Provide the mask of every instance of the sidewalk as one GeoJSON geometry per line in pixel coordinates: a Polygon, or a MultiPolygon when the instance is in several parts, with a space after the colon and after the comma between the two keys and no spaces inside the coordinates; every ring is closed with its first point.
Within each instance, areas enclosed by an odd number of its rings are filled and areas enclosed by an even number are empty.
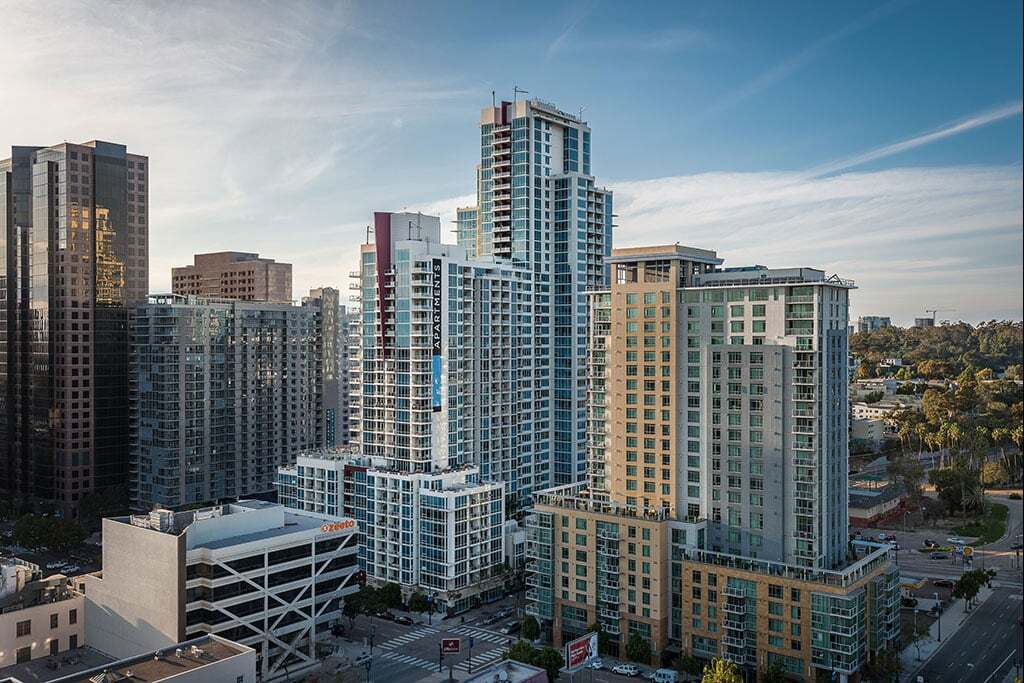
{"type": "MultiPolygon", "coordinates": [[[[917,644],[913,644],[903,650],[900,654],[901,667],[900,682],[913,681],[917,671],[925,666],[934,654],[953,637],[973,611],[965,611],[965,601],[957,600],[955,604],[947,609],[936,622],[931,625],[928,636],[917,644]],[[936,641],[941,623],[942,643],[936,641]],[[918,660],[918,644],[920,648],[920,660],[918,660]]],[[[991,589],[983,587],[979,592],[975,600],[976,604],[975,608],[987,600],[992,593],[991,589]]]]}

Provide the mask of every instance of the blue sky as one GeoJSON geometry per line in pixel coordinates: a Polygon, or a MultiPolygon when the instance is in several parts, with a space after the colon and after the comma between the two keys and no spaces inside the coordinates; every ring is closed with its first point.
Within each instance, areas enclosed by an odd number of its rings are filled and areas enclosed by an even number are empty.
{"type": "Polygon", "coordinates": [[[970,320],[1022,316],[1021,2],[664,3],[581,2],[559,3],[214,3],[198,5],[93,2],[29,3],[0,0],[0,90],[0,147],[99,138],[123,142],[151,158],[151,290],[167,290],[170,266],[189,262],[192,252],[223,249],[253,250],[295,265],[296,297],[313,285],[345,286],[372,210],[422,209],[451,217],[454,206],[472,200],[479,107],[512,95],[513,83],[588,119],[594,130],[594,171],[616,194],[619,245],[675,241],[718,250],[728,264],[815,265],[857,280],[853,314],[888,314],[905,323],[929,307],[952,309],[948,316],[970,320]]]}

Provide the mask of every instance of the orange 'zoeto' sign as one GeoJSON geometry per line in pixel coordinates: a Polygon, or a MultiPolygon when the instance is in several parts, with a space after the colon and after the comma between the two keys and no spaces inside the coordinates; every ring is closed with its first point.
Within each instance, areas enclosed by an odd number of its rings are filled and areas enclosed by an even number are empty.
{"type": "Polygon", "coordinates": [[[320,528],[321,532],[328,533],[353,528],[356,526],[355,520],[350,519],[339,522],[323,524],[320,528]]]}

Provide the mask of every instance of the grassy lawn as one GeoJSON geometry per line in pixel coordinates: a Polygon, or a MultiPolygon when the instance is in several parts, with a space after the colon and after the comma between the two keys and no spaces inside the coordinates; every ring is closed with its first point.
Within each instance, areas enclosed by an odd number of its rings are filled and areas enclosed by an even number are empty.
{"type": "Polygon", "coordinates": [[[984,515],[955,528],[954,533],[961,536],[978,537],[976,544],[980,546],[996,541],[1002,537],[1006,530],[1006,522],[1008,514],[1008,506],[998,503],[990,503],[984,515]]]}

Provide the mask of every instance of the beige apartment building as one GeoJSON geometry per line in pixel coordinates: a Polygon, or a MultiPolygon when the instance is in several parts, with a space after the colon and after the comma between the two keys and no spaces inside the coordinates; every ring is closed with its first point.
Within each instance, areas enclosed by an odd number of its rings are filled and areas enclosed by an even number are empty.
{"type": "Polygon", "coordinates": [[[658,659],[667,663],[683,651],[703,658],[724,657],[755,673],[777,660],[792,677],[811,680],[822,670],[847,678],[897,636],[898,584],[888,545],[848,544],[847,495],[847,308],[853,283],[814,269],[725,268],[714,251],[671,245],[614,250],[606,261],[611,267],[610,289],[590,293],[588,456],[589,482],[540,492],[527,516],[527,611],[536,616],[556,646],[589,631],[595,623],[610,636],[610,654],[623,656],[630,637],[643,637],[658,659]]]}
{"type": "Polygon", "coordinates": [[[193,265],[172,268],[172,294],[281,303],[292,301],[292,265],[260,257],[258,253],[228,252],[195,254],[193,265]]]}

